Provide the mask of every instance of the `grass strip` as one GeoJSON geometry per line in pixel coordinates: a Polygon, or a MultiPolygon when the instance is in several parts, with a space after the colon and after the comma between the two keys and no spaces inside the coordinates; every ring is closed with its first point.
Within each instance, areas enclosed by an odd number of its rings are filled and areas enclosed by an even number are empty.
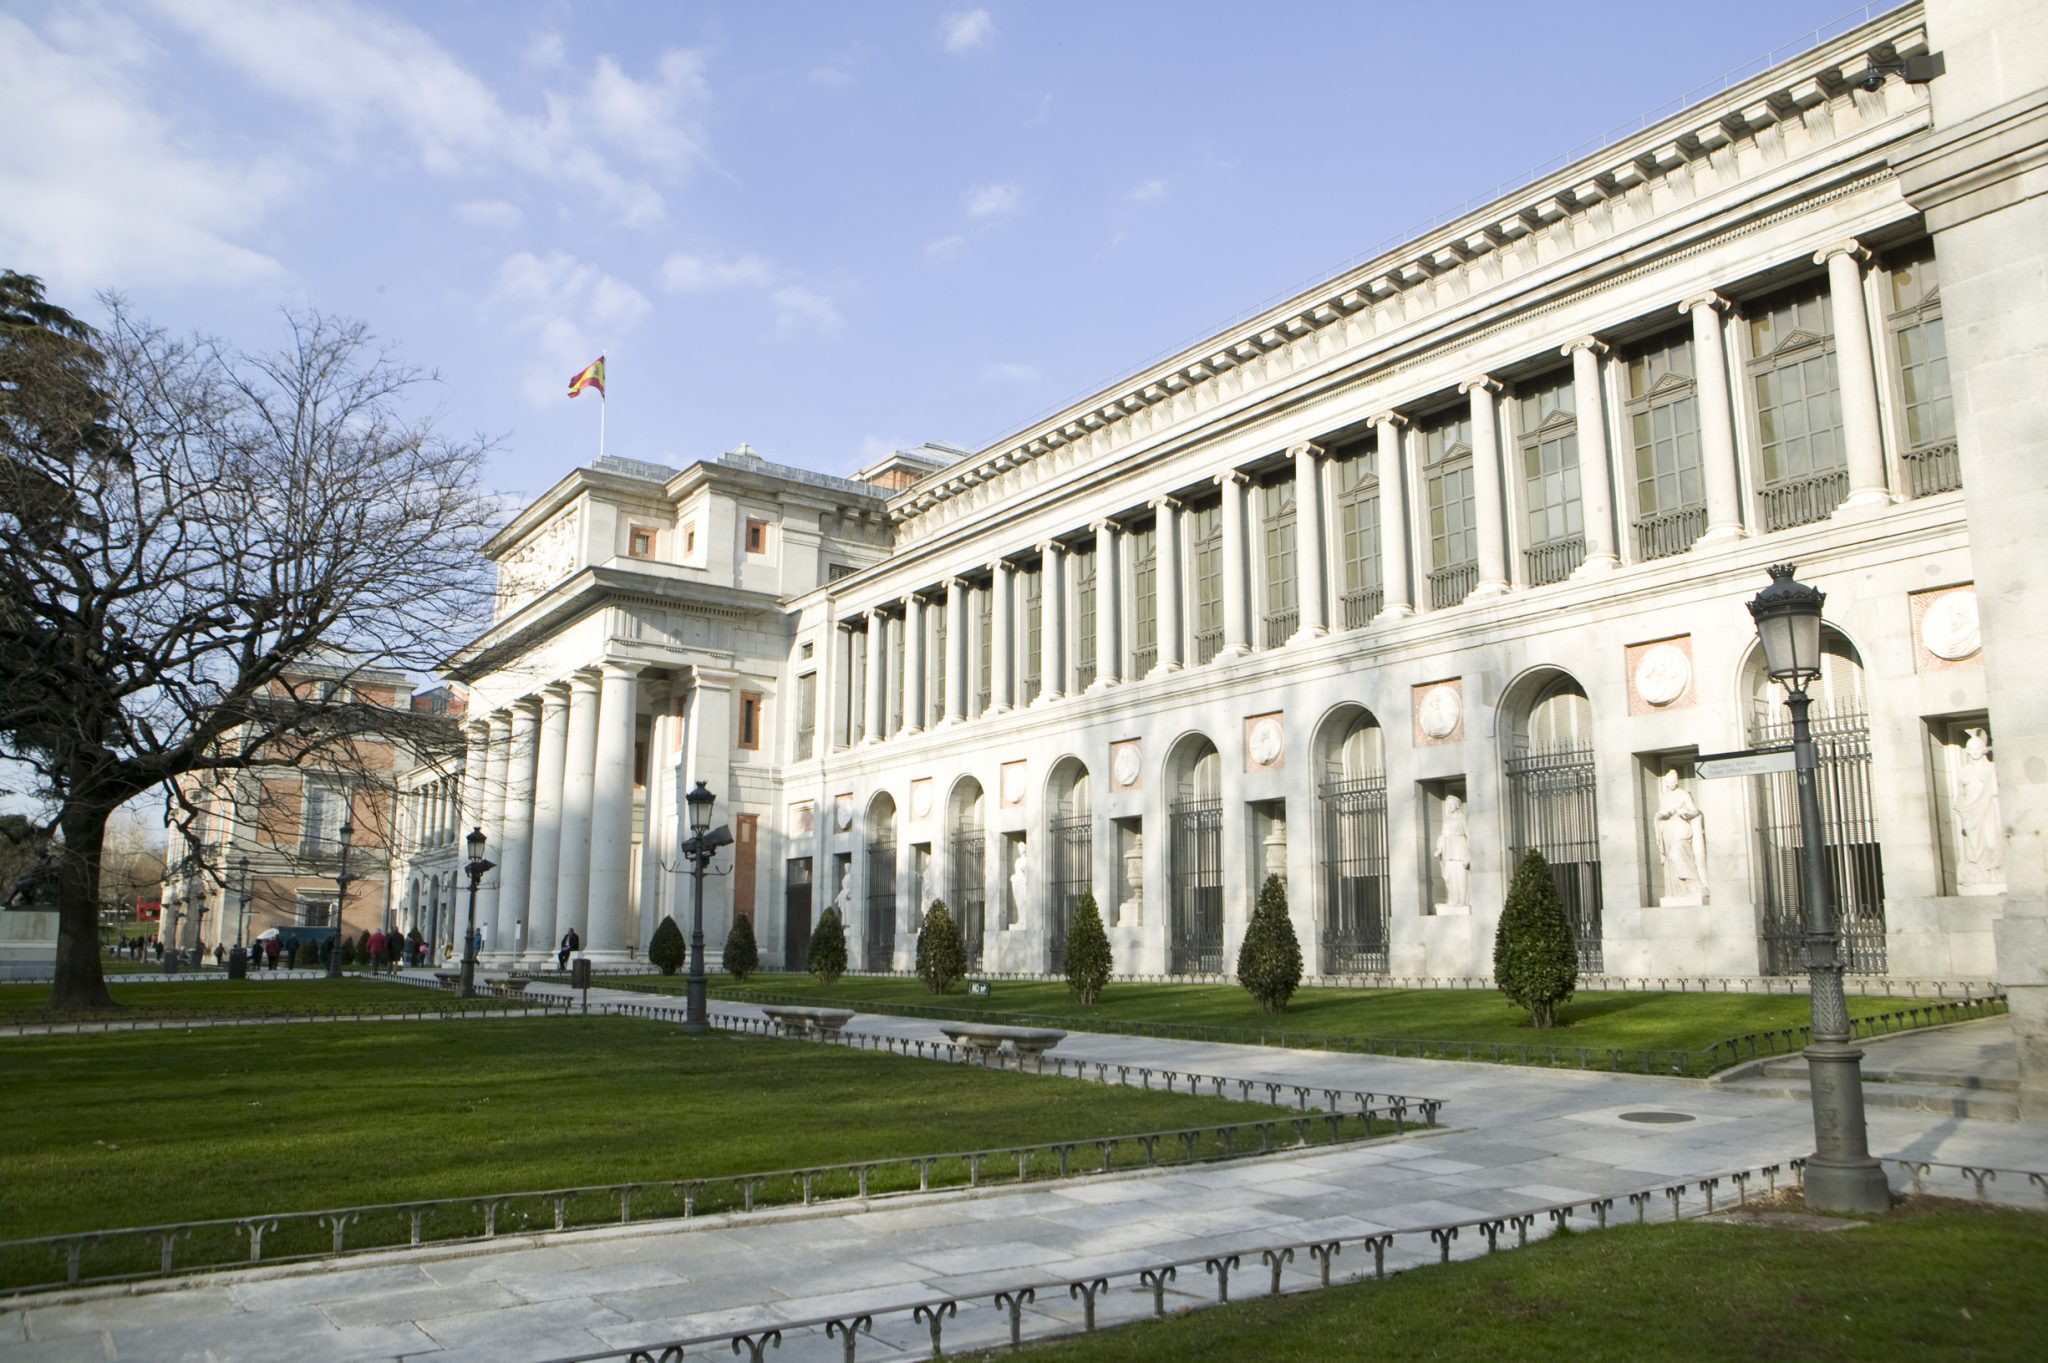
{"type": "Polygon", "coordinates": [[[501,1011],[526,1005],[518,998],[481,996],[467,1001],[452,992],[371,979],[345,977],[267,982],[214,980],[186,983],[110,983],[110,992],[120,1009],[47,1012],[50,991],[47,985],[24,985],[0,995],[0,1026],[131,1024],[139,1021],[168,1020],[255,1019],[296,1016],[364,1015],[479,1010],[501,1011]]]}

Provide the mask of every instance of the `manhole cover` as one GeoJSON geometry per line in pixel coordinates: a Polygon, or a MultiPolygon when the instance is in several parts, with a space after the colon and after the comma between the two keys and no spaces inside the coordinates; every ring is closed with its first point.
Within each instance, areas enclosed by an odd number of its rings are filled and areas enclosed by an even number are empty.
{"type": "Polygon", "coordinates": [[[1679,1124],[1697,1120],[1692,1114],[1664,1111],[1638,1111],[1620,1114],[1620,1120],[1648,1124],[1679,1124]]]}

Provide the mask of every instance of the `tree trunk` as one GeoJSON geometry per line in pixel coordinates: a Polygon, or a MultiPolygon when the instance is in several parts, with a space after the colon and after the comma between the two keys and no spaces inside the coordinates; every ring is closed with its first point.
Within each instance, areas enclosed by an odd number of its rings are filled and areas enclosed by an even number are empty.
{"type": "Polygon", "coordinates": [[[114,806],[74,800],[66,805],[58,821],[63,845],[57,861],[59,893],[59,929],[53,985],[47,1007],[52,1012],[119,1008],[107,989],[103,972],[98,927],[98,879],[106,827],[114,806]]]}

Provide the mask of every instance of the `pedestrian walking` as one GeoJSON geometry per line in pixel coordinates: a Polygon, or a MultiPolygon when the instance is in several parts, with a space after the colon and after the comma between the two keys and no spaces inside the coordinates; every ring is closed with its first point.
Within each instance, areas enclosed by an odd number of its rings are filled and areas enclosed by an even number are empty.
{"type": "Polygon", "coordinates": [[[280,940],[276,937],[270,937],[265,944],[265,952],[269,968],[273,971],[279,969],[279,960],[281,953],[280,940]]]}

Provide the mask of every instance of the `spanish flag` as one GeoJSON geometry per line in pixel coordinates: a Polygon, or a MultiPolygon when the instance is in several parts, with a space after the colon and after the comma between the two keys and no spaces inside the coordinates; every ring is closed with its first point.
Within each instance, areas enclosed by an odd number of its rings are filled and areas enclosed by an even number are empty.
{"type": "Polygon", "coordinates": [[[587,388],[593,388],[603,396],[605,392],[605,358],[602,354],[598,359],[577,373],[569,382],[567,396],[573,399],[587,388]]]}

